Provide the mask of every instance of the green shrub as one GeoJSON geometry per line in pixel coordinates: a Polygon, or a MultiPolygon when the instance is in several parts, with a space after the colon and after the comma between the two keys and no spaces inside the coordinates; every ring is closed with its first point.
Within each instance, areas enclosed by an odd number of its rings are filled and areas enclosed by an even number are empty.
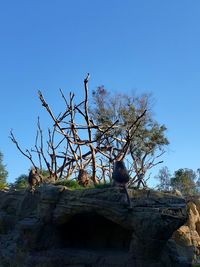
{"type": "Polygon", "coordinates": [[[110,188],[111,186],[111,184],[109,183],[104,183],[106,184],[100,183],[96,185],[95,184],[95,188],[99,189],[110,188]]]}
{"type": "Polygon", "coordinates": [[[2,190],[8,187],[8,185],[6,183],[0,182],[0,190],[2,190]]]}
{"type": "Polygon", "coordinates": [[[28,176],[25,174],[20,175],[17,179],[16,177],[16,180],[13,185],[14,188],[19,189],[25,189],[29,187],[28,180],[28,176]]]}
{"type": "Polygon", "coordinates": [[[62,185],[74,190],[81,190],[86,188],[84,187],[79,185],[77,181],[75,180],[68,180],[64,179],[66,180],[58,180],[56,183],[56,185],[62,185]]]}
{"type": "Polygon", "coordinates": [[[98,189],[102,189],[111,187],[111,184],[109,183],[103,184],[101,183],[94,186],[88,186],[86,187],[79,185],[77,180],[68,180],[64,179],[66,180],[58,180],[56,183],[56,185],[62,185],[67,187],[73,190],[77,190],[92,189],[96,188],[98,189]]]}

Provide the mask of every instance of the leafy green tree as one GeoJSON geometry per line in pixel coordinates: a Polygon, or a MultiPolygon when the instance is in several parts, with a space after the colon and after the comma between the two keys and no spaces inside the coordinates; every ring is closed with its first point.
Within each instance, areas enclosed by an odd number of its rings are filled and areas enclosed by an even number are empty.
{"type": "Polygon", "coordinates": [[[28,188],[29,184],[28,183],[28,176],[25,174],[20,175],[17,179],[16,177],[16,180],[13,185],[15,187],[13,188],[20,189],[24,189],[28,188]]]}
{"type": "Polygon", "coordinates": [[[176,171],[175,171],[174,175],[171,179],[171,185],[173,189],[178,189],[184,196],[188,196],[197,194],[196,180],[197,176],[196,171],[195,173],[192,169],[182,168],[176,171]]]}
{"type": "Polygon", "coordinates": [[[0,189],[4,188],[6,185],[6,179],[8,175],[8,173],[6,169],[6,167],[3,163],[3,155],[1,151],[0,153],[0,189]]]}
{"type": "Polygon", "coordinates": [[[159,181],[158,188],[159,191],[169,191],[171,186],[171,175],[169,170],[168,167],[164,166],[166,167],[161,168],[159,171],[157,176],[154,177],[159,181]]]}
{"type": "MultiPolygon", "coordinates": [[[[139,96],[131,96],[124,94],[113,95],[106,90],[103,86],[102,86],[93,91],[93,107],[89,110],[95,123],[102,126],[102,130],[107,128],[117,120],[120,127],[113,128],[112,130],[104,141],[105,146],[111,145],[113,147],[113,151],[118,151],[120,150],[127,135],[127,130],[140,115],[144,113],[144,114],[137,126],[132,130],[131,135],[132,136],[129,154],[131,161],[131,165],[130,170],[133,174],[133,182],[139,180],[144,176],[146,172],[157,164],[162,163],[158,159],[164,152],[164,147],[169,144],[169,143],[165,135],[166,129],[165,125],[160,125],[155,119],[154,121],[151,106],[151,96],[146,94],[139,96]],[[116,137],[113,142],[113,136],[116,137]]],[[[101,133],[97,131],[97,138],[101,133]]]]}

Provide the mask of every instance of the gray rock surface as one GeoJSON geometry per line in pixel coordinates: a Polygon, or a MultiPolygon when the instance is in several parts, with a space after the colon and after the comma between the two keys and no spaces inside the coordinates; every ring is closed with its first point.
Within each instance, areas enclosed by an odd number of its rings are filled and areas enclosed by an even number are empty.
{"type": "Polygon", "coordinates": [[[169,248],[169,240],[175,230],[176,230],[187,221],[186,204],[182,197],[146,190],[129,190],[129,194],[132,204],[132,209],[127,205],[123,190],[117,188],[77,190],[71,191],[62,186],[45,185],[41,187],[33,194],[23,191],[16,191],[0,192],[0,267],[61,267],[65,266],[72,267],[130,267],[135,266],[139,267],[184,266],[191,266],[186,258],[182,258],[176,255],[177,251],[173,247],[169,248]]]}

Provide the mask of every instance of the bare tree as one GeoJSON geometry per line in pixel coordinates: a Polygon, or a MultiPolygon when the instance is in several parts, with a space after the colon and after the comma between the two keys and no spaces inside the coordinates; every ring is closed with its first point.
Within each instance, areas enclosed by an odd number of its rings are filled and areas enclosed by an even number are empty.
{"type": "MultiPolygon", "coordinates": [[[[56,116],[52,109],[44,97],[41,91],[37,92],[42,105],[50,116],[53,122],[51,129],[48,129],[48,134],[47,141],[44,137],[39,118],[37,124],[37,133],[34,148],[23,150],[20,146],[12,131],[10,133],[10,137],[17,148],[31,163],[34,168],[40,172],[44,169],[49,171],[49,177],[55,177],[55,180],[63,177],[68,178],[72,176],[77,170],[79,173],[78,177],[79,181],[85,179],[88,173],[91,172],[91,179],[95,185],[102,179],[105,183],[107,178],[112,179],[112,175],[113,163],[117,161],[123,161],[129,153],[132,155],[133,147],[133,140],[138,134],[139,129],[145,118],[147,110],[143,109],[137,113],[135,117],[128,123],[124,135],[120,134],[122,127],[120,118],[115,118],[107,124],[98,120],[93,119],[93,114],[89,108],[89,91],[88,84],[90,76],[89,73],[84,80],[84,99],[76,105],[74,93],[69,93],[69,102],[61,89],[60,93],[65,105],[65,110],[56,116]],[[34,152],[37,156],[37,162],[35,161],[34,152]]],[[[155,163],[151,162],[152,166],[155,163]]]]}
{"type": "Polygon", "coordinates": [[[50,177],[55,177],[55,180],[64,177],[69,177],[78,169],[80,172],[79,176],[88,168],[92,168],[92,179],[95,184],[98,183],[97,174],[97,154],[104,155],[108,148],[108,147],[101,145],[104,138],[105,134],[109,134],[110,130],[117,124],[117,121],[107,128],[103,130],[99,126],[94,124],[91,119],[89,113],[88,89],[89,73],[84,81],[85,96],[83,101],[76,105],[74,99],[75,95],[70,92],[69,103],[63,93],[60,89],[61,96],[65,104],[65,111],[56,116],[45,99],[41,91],[38,91],[38,95],[43,107],[44,107],[52,119],[53,123],[52,129],[48,129],[48,137],[46,141],[44,141],[43,132],[40,124],[40,120],[38,117],[36,138],[34,148],[23,150],[19,144],[12,130],[10,133],[10,138],[22,155],[29,159],[33,167],[41,173],[43,169],[47,169],[50,177]],[[102,133],[96,138],[94,132],[98,130],[102,133]],[[36,163],[33,153],[36,153],[38,159],[36,163]],[[81,123],[76,122],[81,120],[81,123]]]}

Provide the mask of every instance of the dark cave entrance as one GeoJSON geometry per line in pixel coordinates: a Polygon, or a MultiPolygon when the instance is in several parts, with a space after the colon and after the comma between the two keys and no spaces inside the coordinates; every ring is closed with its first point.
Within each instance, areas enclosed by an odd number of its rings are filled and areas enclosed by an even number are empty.
{"type": "Polygon", "coordinates": [[[73,216],[69,221],[64,224],[60,225],[58,229],[61,240],[61,244],[62,248],[90,249],[95,250],[117,250],[121,251],[128,252],[132,234],[132,231],[128,230],[113,222],[101,216],[94,213],[88,213],[86,214],[78,214],[73,216]]]}

